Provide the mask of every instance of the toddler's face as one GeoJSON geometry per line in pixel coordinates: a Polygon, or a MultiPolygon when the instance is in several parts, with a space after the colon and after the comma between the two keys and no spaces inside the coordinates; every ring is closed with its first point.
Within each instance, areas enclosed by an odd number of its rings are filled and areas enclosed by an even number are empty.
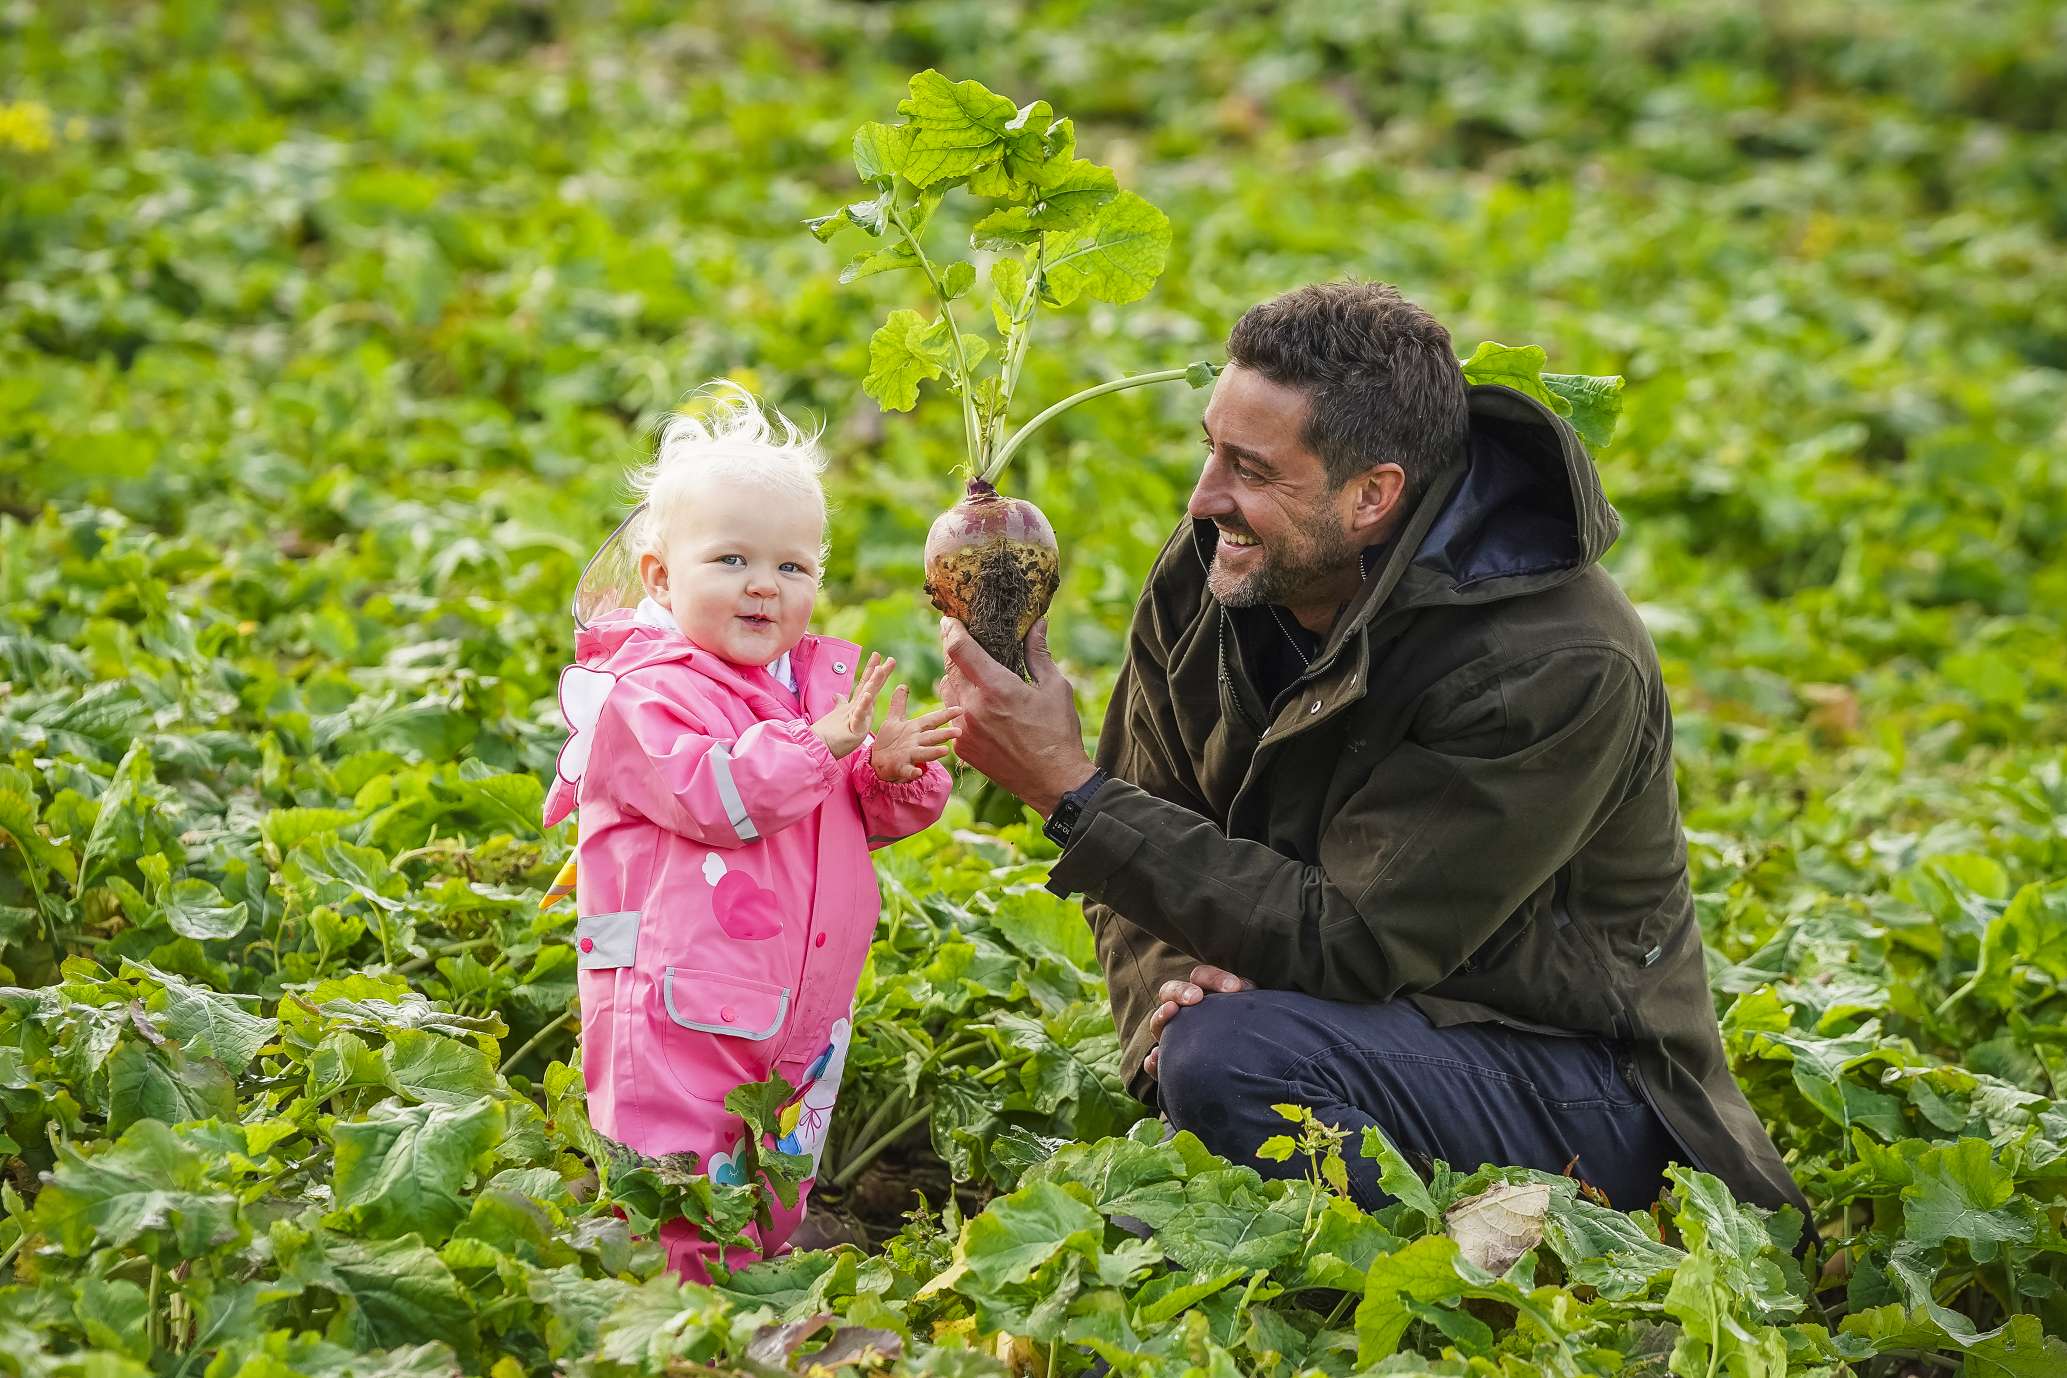
{"type": "Polygon", "coordinates": [[[817,512],[807,505],[757,484],[736,480],[714,480],[682,505],[663,537],[662,554],[642,556],[639,569],[648,594],[670,611],[683,634],[697,645],[738,665],[770,665],[803,637],[817,593],[823,524],[817,512]]]}

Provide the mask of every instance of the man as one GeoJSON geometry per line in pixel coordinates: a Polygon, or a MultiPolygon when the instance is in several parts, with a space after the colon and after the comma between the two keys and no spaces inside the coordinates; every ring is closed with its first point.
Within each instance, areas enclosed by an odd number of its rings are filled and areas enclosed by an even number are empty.
{"type": "MultiPolygon", "coordinates": [[[[1085,754],[1070,687],[1047,653],[1045,626],[1028,639],[1029,685],[1003,670],[952,620],[943,623],[947,700],[967,709],[958,754],[1044,816],[1063,846],[1050,886],[1086,897],[1134,1090],[1222,1155],[1270,1174],[1300,1171],[1253,1155],[1283,1124],[1269,1106],[1294,1100],[1353,1133],[1375,1123],[1402,1149],[1470,1168],[1485,1160],[1576,1174],[1627,1210],[1655,1199],[1668,1160],[1715,1172],[1743,1199],[1808,1207],[1728,1070],[1703,969],[1671,762],[1671,719],[1654,650],[1630,602],[1597,563],[1620,529],[1583,445],[1551,410],[1503,386],[1466,386],[1445,328],[1383,284],[1340,282],[1302,288],[1252,309],[1237,323],[1204,421],[1206,458],[1186,515],[1148,576],[1094,762],[1085,754]]],[[[1367,1205],[1379,1200],[1374,1164],[1357,1160],[1351,1187],[1367,1205]]]]}

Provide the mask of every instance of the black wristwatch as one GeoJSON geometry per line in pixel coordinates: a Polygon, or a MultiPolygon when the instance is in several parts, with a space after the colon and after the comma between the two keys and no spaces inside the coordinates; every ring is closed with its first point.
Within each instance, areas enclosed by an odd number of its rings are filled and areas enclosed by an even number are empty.
{"type": "Polygon", "coordinates": [[[1042,828],[1044,834],[1059,847],[1066,848],[1084,808],[1110,776],[1104,769],[1094,769],[1092,775],[1079,786],[1063,795],[1042,828]]]}

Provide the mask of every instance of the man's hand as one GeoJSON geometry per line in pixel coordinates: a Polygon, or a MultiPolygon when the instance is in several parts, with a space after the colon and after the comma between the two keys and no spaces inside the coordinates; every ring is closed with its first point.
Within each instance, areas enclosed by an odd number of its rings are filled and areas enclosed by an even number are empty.
{"type": "Polygon", "coordinates": [[[1143,1071],[1152,1078],[1157,1076],[1160,1058],[1160,1038],[1164,1029],[1183,1007],[1198,1004],[1208,992],[1233,993],[1255,989],[1254,983],[1215,966],[1201,964],[1194,967],[1187,979],[1166,981],[1158,991],[1159,1007],[1150,1015],[1149,1028],[1156,1042],[1144,1059],[1143,1071]]]}
{"type": "Polygon", "coordinates": [[[1035,623],[1026,640],[1026,661],[1034,682],[1029,685],[990,657],[958,620],[943,617],[940,631],[948,668],[939,688],[943,704],[964,709],[956,755],[1045,817],[1052,814],[1062,794],[1087,780],[1095,767],[1083,748],[1082,731],[1072,688],[1048,653],[1045,618],[1035,623]]]}

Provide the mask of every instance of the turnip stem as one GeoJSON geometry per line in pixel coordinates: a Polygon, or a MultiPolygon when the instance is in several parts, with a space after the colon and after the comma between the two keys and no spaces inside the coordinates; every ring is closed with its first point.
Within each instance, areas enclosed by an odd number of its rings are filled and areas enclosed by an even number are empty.
{"type": "Polygon", "coordinates": [[[1106,394],[1144,385],[1183,380],[1189,375],[1190,368],[1174,368],[1114,379],[1078,392],[1054,404],[1034,417],[1008,439],[978,477],[987,482],[994,482],[1019,447],[1033,434],[1054,418],[1081,403],[1106,394]]]}
{"type": "Polygon", "coordinates": [[[1019,378],[1031,329],[1031,321],[1038,304],[1046,247],[1046,235],[1037,246],[1033,271],[1012,318],[1012,333],[1001,369],[997,409],[987,425],[983,439],[984,453],[978,456],[972,468],[988,471],[990,455],[994,450],[1019,378]]]}
{"type": "Polygon", "coordinates": [[[980,435],[972,388],[973,380],[957,319],[952,311],[950,299],[938,274],[918,239],[894,206],[889,211],[889,218],[902,234],[918,261],[939,303],[942,317],[947,321],[955,353],[957,388],[961,398],[965,428],[965,441],[972,467],[977,463],[980,435]]]}

